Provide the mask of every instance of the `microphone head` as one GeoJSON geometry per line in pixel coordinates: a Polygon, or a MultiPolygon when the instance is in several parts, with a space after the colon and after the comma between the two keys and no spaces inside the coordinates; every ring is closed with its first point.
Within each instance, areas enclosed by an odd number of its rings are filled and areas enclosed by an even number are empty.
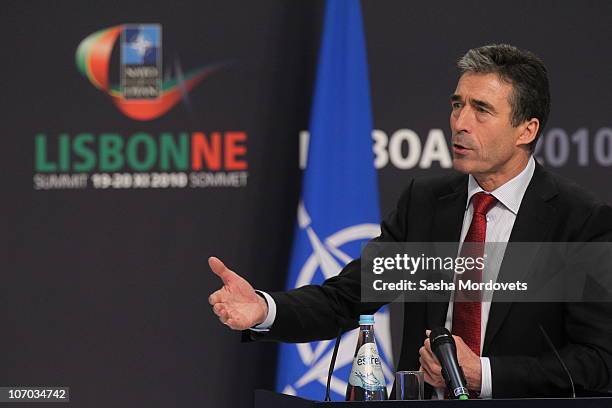
{"type": "Polygon", "coordinates": [[[436,352],[435,351],[441,344],[449,343],[455,346],[455,342],[450,331],[443,327],[438,327],[431,330],[429,337],[431,345],[432,351],[436,352]]]}

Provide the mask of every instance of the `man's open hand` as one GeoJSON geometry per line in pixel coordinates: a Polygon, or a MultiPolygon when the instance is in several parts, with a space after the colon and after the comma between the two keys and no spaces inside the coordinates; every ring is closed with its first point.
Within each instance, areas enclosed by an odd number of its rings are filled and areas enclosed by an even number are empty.
{"type": "Polygon", "coordinates": [[[268,309],[266,301],[256,293],[250,283],[240,276],[225,266],[222,261],[215,257],[209,257],[208,262],[211,269],[223,281],[223,287],[210,295],[208,299],[213,308],[214,313],[217,315],[222,323],[235,330],[242,330],[250,328],[263,322],[268,313],[268,309]]]}

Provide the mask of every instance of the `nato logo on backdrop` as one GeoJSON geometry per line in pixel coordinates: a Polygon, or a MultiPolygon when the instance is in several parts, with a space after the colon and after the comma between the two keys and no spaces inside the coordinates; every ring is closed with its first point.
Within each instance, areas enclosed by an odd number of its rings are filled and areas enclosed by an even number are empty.
{"type": "MultiPolygon", "coordinates": [[[[44,129],[34,136],[34,170],[33,181],[35,190],[82,189],[173,189],[219,187],[243,187],[247,185],[248,172],[247,145],[248,133],[243,130],[212,129],[207,131],[164,125],[136,131],[129,125],[113,129],[106,128],[104,116],[95,117],[85,130],[75,129],[71,132],[56,128],[44,129]]],[[[162,24],[122,24],[102,29],[88,35],[80,41],[75,54],[75,61],[78,71],[108,99],[100,98],[100,104],[111,103],[125,116],[136,121],[151,121],[162,117],[182,101],[191,117],[202,114],[194,111],[188,94],[201,82],[229,64],[220,62],[184,71],[177,55],[164,69],[162,61],[162,24]]]]}
{"type": "Polygon", "coordinates": [[[160,95],[162,66],[161,68],[161,24],[144,24],[142,25],[126,25],[121,35],[121,85],[123,97],[127,99],[157,99],[160,95]]]}
{"type": "Polygon", "coordinates": [[[191,110],[188,94],[196,86],[228,63],[215,63],[184,71],[177,56],[164,74],[162,67],[162,26],[158,24],[123,24],[96,31],[83,39],[77,47],[75,59],[78,70],[97,88],[111,97],[112,102],[125,116],[138,121],[150,121],[163,116],[181,101],[191,110]],[[120,84],[112,84],[110,80],[112,71],[118,68],[110,62],[116,43],[120,46],[120,84]]]}

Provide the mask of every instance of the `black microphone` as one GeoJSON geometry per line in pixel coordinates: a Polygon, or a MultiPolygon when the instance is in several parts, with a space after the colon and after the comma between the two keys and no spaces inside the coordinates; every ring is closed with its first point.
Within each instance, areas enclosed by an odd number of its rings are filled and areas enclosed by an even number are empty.
{"type": "Polygon", "coordinates": [[[462,369],[458,363],[456,347],[455,342],[451,334],[446,328],[438,327],[431,331],[429,337],[432,350],[442,366],[442,375],[445,380],[447,387],[452,397],[457,399],[464,400],[469,399],[469,393],[466,380],[462,369]]]}
{"type": "Polygon", "coordinates": [[[340,328],[338,332],[338,336],[336,338],[333,353],[331,358],[330,365],[328,373],[326,389],[326,393],[324,401],[331,401],[330,394],[330,387],[331,379],[335,365],[336,360],[339,346],[342,333],[342,328],[340,328]]]}
{"type": "Polygon", "coordinates": [[[547,333],[541,324],[538,325],[545,339],[549,346],[553,351],[556,357],[560,363],[568,378],[571,388],[571,393],[572,391],[571,397],[576,398],[575,388],[573,380],[571,375],[567,367],[561,357],[547,333]]]}

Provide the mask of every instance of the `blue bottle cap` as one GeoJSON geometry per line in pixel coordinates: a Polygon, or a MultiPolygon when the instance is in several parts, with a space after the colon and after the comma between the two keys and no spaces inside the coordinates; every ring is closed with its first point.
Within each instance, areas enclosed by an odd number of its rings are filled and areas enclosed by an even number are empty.
{"type": "Polygon", "coordinates": [[[373,325],[374,323],[374,316],[372,315],[360,315],[359,322],[360,325],[373,325]]]}

